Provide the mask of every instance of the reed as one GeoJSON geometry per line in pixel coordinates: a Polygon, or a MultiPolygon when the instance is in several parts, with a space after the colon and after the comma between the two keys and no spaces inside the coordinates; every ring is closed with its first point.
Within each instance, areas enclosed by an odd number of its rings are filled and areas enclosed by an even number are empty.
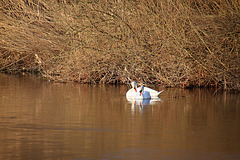
{"type": "Polygon", "coordinates": [[[168,0],[128,1],[124,0],[112,1],[105,0],[101,1],[77,0],[73,1],[63,0],[2,0],[0,4],[0,34],[1,38],[0,45],[0,70],[7,72],[21,72],[25,71],[38,72],[43,76],[51,80],[65,82],[71,81],[85,83],[127,83],[131,80],[136,80],[145,83],[154,83],[172,87],[201,87],[214,86],[232,89],[240,90],[240,60],[239,56],[240,44],[239,40],[240,28],[240,1],[232,0],[196,0],[176,0],[168,0]]]}

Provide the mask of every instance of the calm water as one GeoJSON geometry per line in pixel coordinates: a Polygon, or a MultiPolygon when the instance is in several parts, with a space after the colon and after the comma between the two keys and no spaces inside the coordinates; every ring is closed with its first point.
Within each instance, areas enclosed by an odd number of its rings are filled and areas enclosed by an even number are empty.
{"type": "MultiPolygon", "coordinates": [[[[150,159],[205,159],[213,160],[240,159],[240,96],[238,95],[219,93],[213,96],[214,90],[200,90],[166,89],[161,95],[161,100],[145,105],[146,102],[128,102],[124,96],[129,87],[124,86],[100,85],[96,86],[84,85],[72,83],[68,84],[54,83],[44,81],[35,77],[23,76],[12,76],[0,74],[0,159],[12,159],[16,160],[23,159],[77,159],[137,159],[141,160],[150,159]]],[[[163,88],[154,88],[159,90],[163,88]]]]}

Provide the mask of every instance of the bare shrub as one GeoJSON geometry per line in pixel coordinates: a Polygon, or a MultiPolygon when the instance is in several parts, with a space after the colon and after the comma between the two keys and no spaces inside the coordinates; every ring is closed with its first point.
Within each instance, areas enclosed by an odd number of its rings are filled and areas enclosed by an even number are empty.
{"type": "Polygon", "coordinates": [[[132,1],[121,0],[113,1],[104,0],[100,1],[91,1],[85,0],[79,1],[31,0],[9,1],[1,1],[1,22],[0,35],[2,40],[0,44],[1,53],[0,60],[0,69],[9,72],[15,71],[32,70],[41,72],[43,76],[56,81],[73,81],[87,83],[126,83],[130,80],[136,80],[145,83],[156,83],[171,86],[189,87],[194,86],[220,86],[239,89],[240,62],[239,58],[240,6],[239,1],[221,1],[215,0],[207,1],[203,0],[193,1],[177,0],[179,1],[167,0],[132,1]]]}

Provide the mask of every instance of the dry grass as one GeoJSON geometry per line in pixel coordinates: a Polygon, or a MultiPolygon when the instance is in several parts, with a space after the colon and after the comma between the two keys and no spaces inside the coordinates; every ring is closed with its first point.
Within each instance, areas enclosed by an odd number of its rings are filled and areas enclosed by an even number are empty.
{"type": "Polygon", "coordinates": [[[230,0],[221,1],[217,0],[199,0],[195,1],[179,0],[175,1],[171,0],[128,1],[124,0],[109,1],[105,0],[101,1],[85,0],[80,1],[56,0],[3,0],[0,4],[0,34],[1,38],[0,45],[0,71],[15,72],[30,71],[39,72],[49,79],[62,82],[71,81],[86,83],[127,83],[131,80],[136,80],[145,83],[155,83],[170,86],[190,87],[195,86],[220,86],[224,88],[240,89],[240,72],[239,68],[240,64],[239,52],[240,48],[240,1],[230,0]]]}

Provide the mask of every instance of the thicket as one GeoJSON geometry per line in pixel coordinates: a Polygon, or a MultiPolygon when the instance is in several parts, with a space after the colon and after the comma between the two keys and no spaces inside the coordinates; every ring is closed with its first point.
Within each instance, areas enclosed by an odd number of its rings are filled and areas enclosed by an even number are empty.
{"type": "Polygon", "coordinates": [[[0,71],[12,73],[21,72],[39,72],[48,79],[63,82],[72,81],[86,83],[127,83],[132,80],[145,83],[152,83],[170,86],[190,87],[215,86],[240,90],[240,60],[239,56],[240,44],[240,0],[235,0],[1,0],[0,5],[0,71]]]}

